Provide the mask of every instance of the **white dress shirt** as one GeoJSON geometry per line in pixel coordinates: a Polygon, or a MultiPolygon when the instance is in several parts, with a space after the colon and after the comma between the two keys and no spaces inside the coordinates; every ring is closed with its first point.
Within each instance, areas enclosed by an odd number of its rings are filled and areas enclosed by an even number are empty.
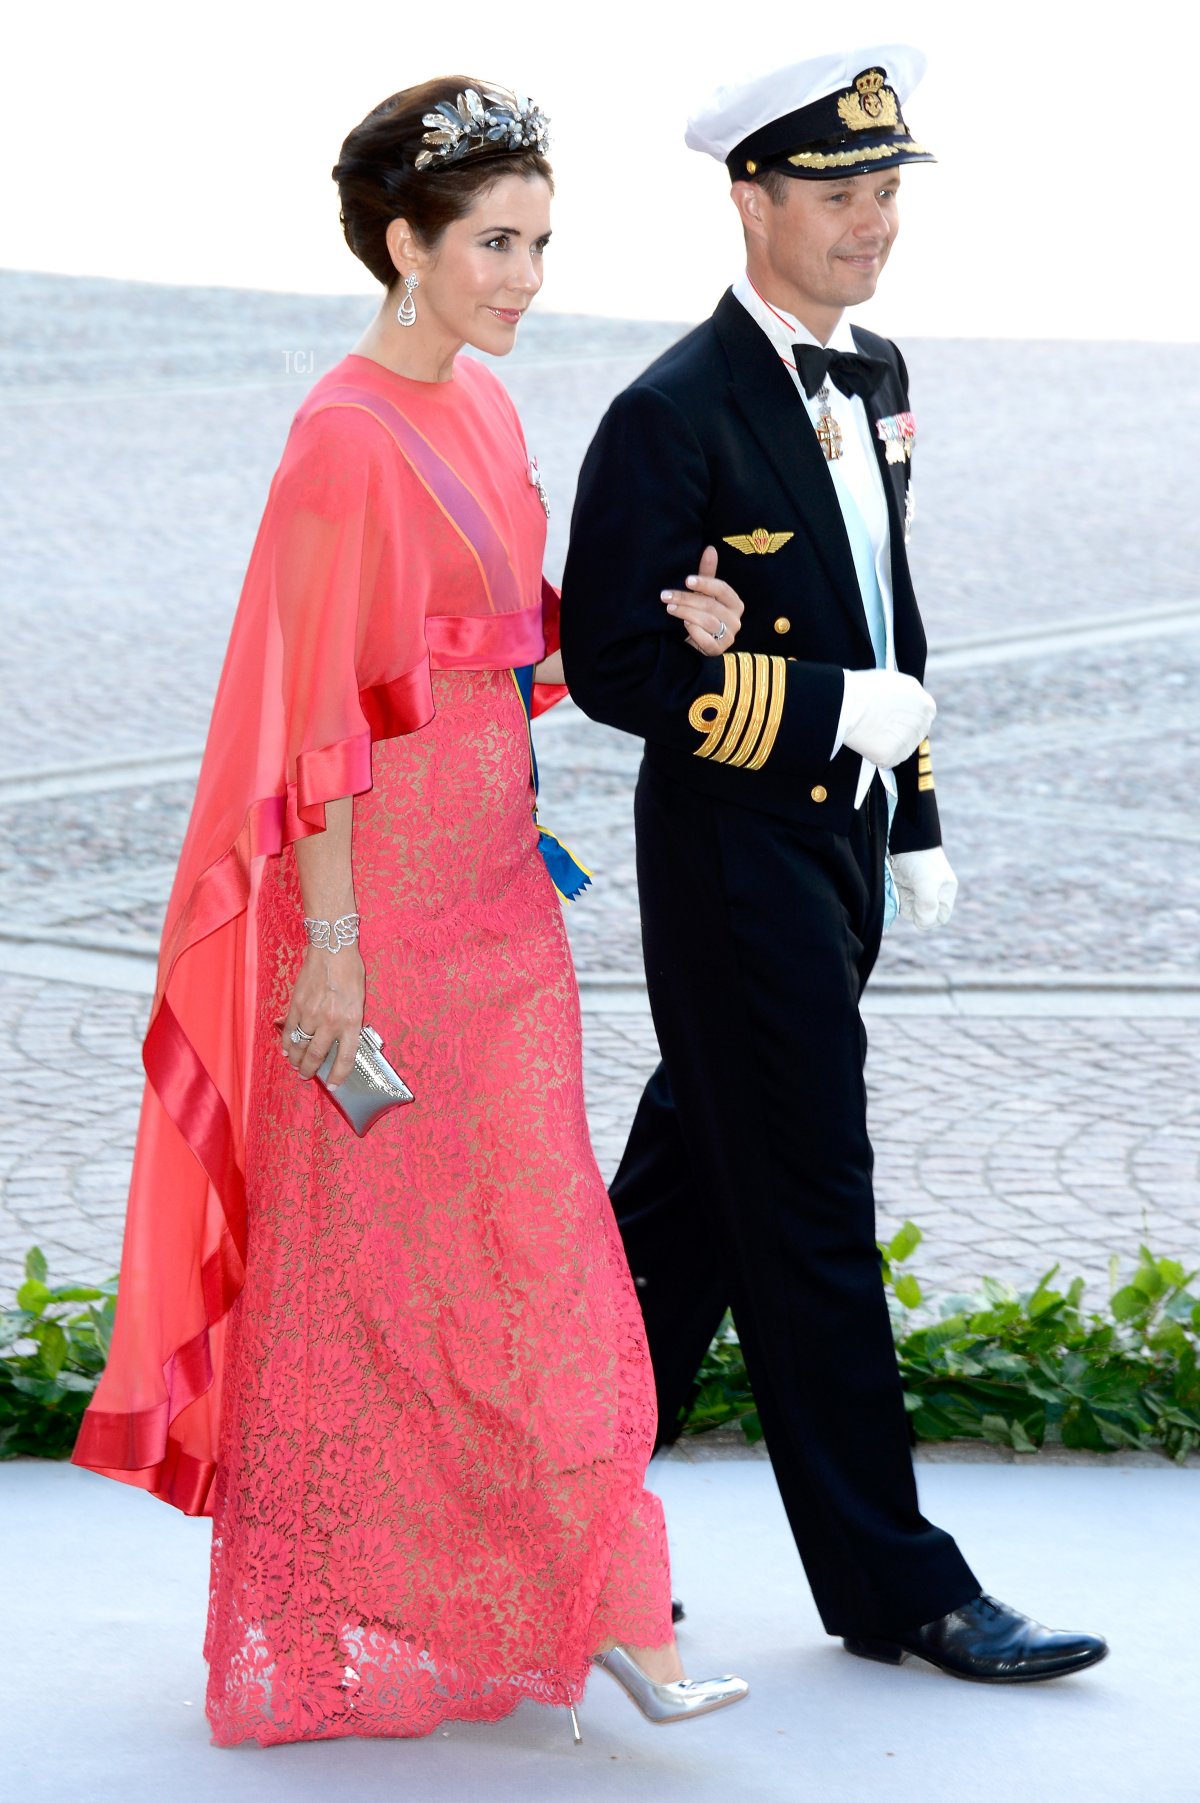
{"type": "MultiPolygon", "coordinates": [[[[825,346],[800,322],[764,300],[745,273],[733,284],[732,293],[764,332],[785,365],[815,428],[824,410],[831,414],[842,433],[842,456],[826,463],[844,519],[852,551],[859,535],[849,510],[856,508],[870,539],[886,627],[886,647],[883,667],[895,670],[890,534],[888,510],[870,422],[862,398],[845,396],[831,381],[828,385],[829,402],[823,407],[816,397],[808,398],[796,366],[792,347],[798,342],[858,355],[847,317],[843,314],[825,346]]],[[[877,766],[863,758],[854,805],[860,807],[870,787],[877,766]]],[[[879,771],[890,797],[896,796],[895,777],[890,769],[879,771]]],[[[842,747],[842,720],[830,757],[835,757],[842,747]]]]}

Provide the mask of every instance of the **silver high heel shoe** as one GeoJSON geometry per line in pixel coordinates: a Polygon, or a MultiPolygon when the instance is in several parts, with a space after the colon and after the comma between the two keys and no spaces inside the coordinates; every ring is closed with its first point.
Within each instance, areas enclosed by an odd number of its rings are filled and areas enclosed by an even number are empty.
{"type": "Polygon", "coordinates": [[[623,1689],[649,1722],[659,1725],[691,1719],[737,1703],[749,1694],[749,1684],[741,1677],[730,1675],[704,1680],[681,1680],[664,1683],[653,1682],[622,1645],[617,1645],[608,1651],[593,1655],[592,1664],[606,1671],[623,1689]]]}

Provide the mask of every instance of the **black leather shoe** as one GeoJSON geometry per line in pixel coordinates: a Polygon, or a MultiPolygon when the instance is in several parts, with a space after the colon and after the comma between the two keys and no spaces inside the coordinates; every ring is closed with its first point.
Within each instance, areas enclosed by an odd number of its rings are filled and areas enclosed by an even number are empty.
{"type": "Polygon", "coordinates": [[[677,1625],[685,1619],[685,1611],[682,1602],[672,1598],[672,1621],[673,1625],[677,1625]]]}
{"type": "Polygon", "coordinates": [[[1103,1637],[1048,1629],[1019,1612],[984,1594],[953,1612],[915,1630],[888,1637],[845,1637],[844,1648],[854,1655],[896,1665],[909,1655],[917,1656],[955,1677],[982,1682],[1036,1682],[1070,1674],[1098,1663],[1109,1650],[1103,1637]]]}

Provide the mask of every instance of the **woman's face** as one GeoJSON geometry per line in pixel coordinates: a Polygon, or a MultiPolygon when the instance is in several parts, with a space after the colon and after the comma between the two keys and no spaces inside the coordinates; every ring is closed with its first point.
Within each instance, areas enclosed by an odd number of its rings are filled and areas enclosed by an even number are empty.
{"type": "Polygon", "coordinates": [[[523,177],[509,173],[478,195],[470,211],[447,227],[436,247],[414,263],[421,282],[414,297],[420,321],[438,337],[469,345],[493,355],[505,355],[513,348],[520,319],[543,284],[543,255],[550,236],[550,185],[540,176],[523,177]]]}

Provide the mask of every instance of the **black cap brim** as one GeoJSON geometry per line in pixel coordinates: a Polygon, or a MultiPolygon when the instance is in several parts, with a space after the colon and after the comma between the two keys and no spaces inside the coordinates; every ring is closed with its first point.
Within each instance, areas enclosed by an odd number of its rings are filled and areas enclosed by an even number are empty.
{"type": "Polygon", "coordinates": [[[801,145],[797,148],[754,155],[752,141],[741,145],[726,159],[731,180],[750,179],[768,169],[776,169],[786,175],[803,179],[835,179],[871,173],[912,163],[931,163],[937,160],[935,156],[905,133],[902,137],[891,131],[865,142],[861,136],[852,141],[844,139],[801,145]]]}

